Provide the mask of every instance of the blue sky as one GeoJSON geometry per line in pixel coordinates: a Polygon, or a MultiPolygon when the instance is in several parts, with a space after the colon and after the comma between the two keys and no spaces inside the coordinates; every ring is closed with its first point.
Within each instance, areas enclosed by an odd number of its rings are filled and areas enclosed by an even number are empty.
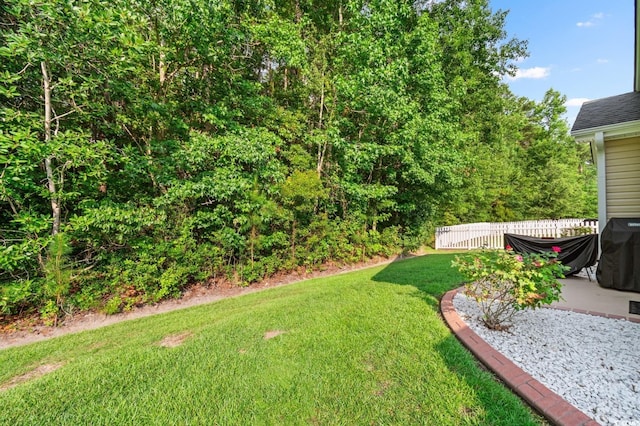
{"type": "Polygon", "coordinates": [[[634,0],[489,0],[492,10],[508,10],[506,29],[509,38],[528,40],[529,57],[518,63],[519,71],[515,79],[505,79],[513,92],[517,95],[540,101],[549,87],[567,96],[567,120],[571,126],[583,101],[633,92],[634,28],[634,0]]]}

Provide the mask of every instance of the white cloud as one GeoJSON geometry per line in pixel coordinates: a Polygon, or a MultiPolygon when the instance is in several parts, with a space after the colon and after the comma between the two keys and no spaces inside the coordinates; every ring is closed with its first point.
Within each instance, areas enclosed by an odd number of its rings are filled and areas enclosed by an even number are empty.
{"type": "Polygon", "coordinates": [[[571,98],[573,99],[569,99],[565,102],[565,106],[570,107],[576,107],[580,106],[584,103],[590,101],[590,99],[586,98],[571,98]]]}
{"type": "Polygon", "coordinates": [[[593,14],[589,20],[577,22],[576,25],[579,27],[591,27],[597,25],[597,22],[605,17],[604,13],[600,12],[600,13],[593,14]]]}
{"type": "Polygon", "coordinates": [[[604,64],[609,62],[609,60],[607,59],[600,58],[595,61],[599,64],[604,64]]]}
{"type": "Polygon", "coordinates": [[[550,74],[550,67],[531,67],[533,68],[518,69],[514,77],[509,77],[510,80],[527,79],[540,79],[548,77],[550,74]]]}

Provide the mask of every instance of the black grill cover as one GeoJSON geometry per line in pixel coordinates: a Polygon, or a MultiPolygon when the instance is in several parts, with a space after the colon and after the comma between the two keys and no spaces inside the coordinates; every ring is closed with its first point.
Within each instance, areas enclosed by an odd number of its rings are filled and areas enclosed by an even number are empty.
{"type": "Polygon", "coordinates": [[[598,253],[597,246],[598,234],[591,234],[573,237],[553,238],[545,239],[513,234],[504,234],[504,239],[505,247],[508,245],[512,247],[515,252],[523,254],[528,253],[539,253],[550,252],[554,246],[560,247],[561,251],[558,255],[558,259],[563,265],[571,267],[569,271],[565,273],[565,277],[579,272],[583,268],[592,266],[596,264],[598,253]]]}
{"type": "Polygon", "coordinates": [[[601,241],[601,254],[596,273],[596,277],[601,287],[610,288],[627,291],[640,292],[640,218],[611,218],[602,232],[601,241]]]}

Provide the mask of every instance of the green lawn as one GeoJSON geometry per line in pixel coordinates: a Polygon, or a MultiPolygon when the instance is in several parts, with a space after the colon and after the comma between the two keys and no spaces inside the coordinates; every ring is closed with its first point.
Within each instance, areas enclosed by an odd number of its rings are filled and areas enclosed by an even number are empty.
{"type": "Polygon", "coordinates": [[[459,285],[461,278],[450,266],[451,254],[435,254],[341,275],[307,281],[193,308],[122,323],[100,329],[0,351],[0,386],[15,382],[15,378],[46,365],[56,370],[0,391],[0,424],[110,425],[133,424],[229,425],[264,424],[338,424],[513,425],[540,424],[540,419],[488,373],[479,368],[471,355],[459,344],[438,315],[438,298],[446,291],[459,285]],[[164,347],[159,343],[172,334],[185,338],[180,346],[164,347]],[[283,332],[265,340],[266,331],[283,332]]]}

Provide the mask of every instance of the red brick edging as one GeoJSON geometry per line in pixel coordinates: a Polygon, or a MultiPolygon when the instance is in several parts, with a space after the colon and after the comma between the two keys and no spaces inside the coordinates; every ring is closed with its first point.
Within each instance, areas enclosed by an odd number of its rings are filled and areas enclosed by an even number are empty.
{"type": "Polygon", "coordinates": [[[440,308],[445,321],[459,340],[488,368],[492,371],[510,388],[553,424],[560,426],[598,426],[599,424],[528,374],[488,344],[466,325],[457,313],[453,305],[453,299],[458,290],[447,291],[440,303],[440,308]]]}

